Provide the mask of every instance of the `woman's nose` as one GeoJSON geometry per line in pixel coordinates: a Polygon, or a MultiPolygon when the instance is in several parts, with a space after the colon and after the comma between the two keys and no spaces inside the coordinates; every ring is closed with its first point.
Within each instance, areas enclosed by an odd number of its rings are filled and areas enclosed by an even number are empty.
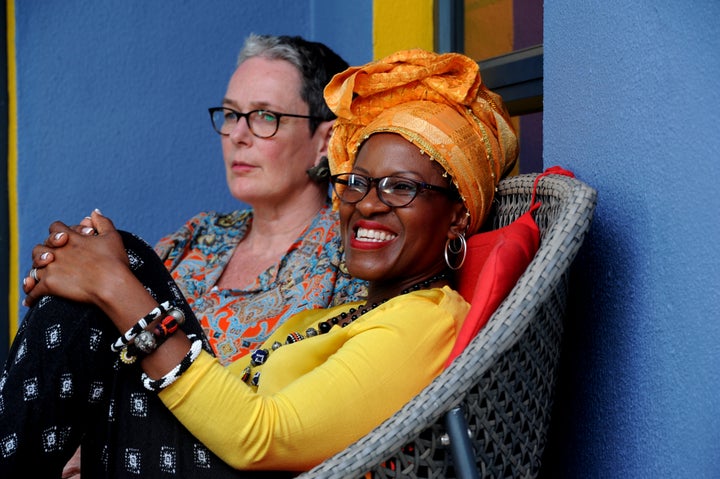
{"type": "Polygon", "coordinates": [[[387,212],[393,208],[384,203],[380,198],[377,183],[372,182],[369,186],[369,189],[367,193],[360,201],[355,204],[356,209],[365,216],[369,216],[374,213],[383,212],[387,212]]]}
{"type": "Polygon", "coordinates": [[[253,136],[252,132],[251,132],[246,118],[239,118],[236,124],[229,134],[229,138],[235,143],[241,142],[253,136]]]}

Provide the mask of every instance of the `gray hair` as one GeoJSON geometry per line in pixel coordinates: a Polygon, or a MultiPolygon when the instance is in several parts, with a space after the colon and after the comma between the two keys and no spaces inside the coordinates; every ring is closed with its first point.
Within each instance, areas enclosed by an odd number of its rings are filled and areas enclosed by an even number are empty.
{"type": "Polygon", "coordinates": [[[320,122],[332,120],[335,116],[326,105],[323,94],[324,89],[334,75],[348,68],[348,64],[338,54],[322,43],[308,41],[298,36],[279,36],[250,34],[246,40],[237,60],[238,66],[250,58],[257,57],[287,61],[299,71],[302,80],[300,96],[309,105],[309,115],[322,120],[310,120],[309,124],[311,133],[315,131],[320,122]]]}

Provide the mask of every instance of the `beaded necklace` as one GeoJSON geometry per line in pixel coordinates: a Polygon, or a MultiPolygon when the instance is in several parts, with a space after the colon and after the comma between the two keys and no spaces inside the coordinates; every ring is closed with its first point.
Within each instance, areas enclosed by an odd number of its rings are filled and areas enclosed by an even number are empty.
{"type": "MultiPolygon", "coordinates": [[[[288,335],[284,344],[286,345],[294,343],[310,337],[329,332],[333,326],[338,325],[341,327],[345,327],[363,315],[389,300],[389,298],[385,298],[378,303],[373,303],[369,306],[366,304],[358,309],[353,307],[329,319],[318,323],[317,328],[311,327],[307,329],[304,336],[298,332],[292,332],[288,335]]],[[[283,346],[283,343],[276,341],[271,345],[271,349],[259,348],[251,352],[250,357],[250,365],[245,368],[241,377],[244,382],[257,386],[259,382],[260,372],[256,372],[251,378],[251,368],[266,363],[271,351],[274,351],[283,346]]],[[[399,295],[401,295],[427,288],[433,283],[447,278],[447,273],[441,273],[430,278],[417,283],[408,288],[402,290],[399,295]]]]}

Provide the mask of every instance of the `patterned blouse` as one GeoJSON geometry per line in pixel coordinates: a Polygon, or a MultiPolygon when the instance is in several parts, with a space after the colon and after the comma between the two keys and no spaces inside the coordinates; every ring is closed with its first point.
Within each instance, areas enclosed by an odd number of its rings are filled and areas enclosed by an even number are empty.
{"type": "Polygon", "coordinates": [[[192,218],[177,232],[161,239],[154,248],[179,286],[200,322],[220,362],[227,365],[262,344],[272,332],[288,318],[299,311],[326,307],[361,299],[366,293],[365,282],[352,279],[344,268],[338,218],[328,203],[318,214],[309,226],[291,246],[279,262],[260,274],[255,283],[242,290],[218,289],[215,285],[221,276],[237,245],[245,236],[252,221],[252,210],[243,210],[224,215],[211,212],[200,213],[192,218]]]}

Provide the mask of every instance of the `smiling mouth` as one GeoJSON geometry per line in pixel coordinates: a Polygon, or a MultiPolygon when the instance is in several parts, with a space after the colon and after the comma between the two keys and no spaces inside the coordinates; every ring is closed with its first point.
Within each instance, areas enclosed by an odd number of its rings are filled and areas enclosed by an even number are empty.
{"type": "Polygon", "coordinates": [[[386,242],[392,240],[397,237],[397,235],[386,231],[363,228],[358,228],[355,234],[355,239],[358,241],[379,243],[382,242],[386,242]]]}

